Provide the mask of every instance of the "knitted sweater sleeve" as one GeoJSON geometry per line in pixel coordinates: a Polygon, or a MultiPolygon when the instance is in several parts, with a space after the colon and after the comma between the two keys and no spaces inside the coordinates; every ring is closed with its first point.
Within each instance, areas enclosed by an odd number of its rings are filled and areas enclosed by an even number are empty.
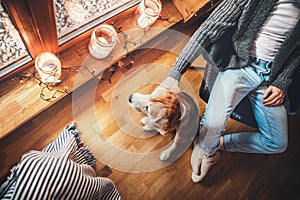
{"type": "MultiPolygon", "coordinates": [[[[284,63],[284,69],[278,75],[276,79],[269,84],[273,86],[274,86],[280,89],[286,94],[289,86],[292,82],[293,81],[300,81],[298,80],[293,80],[293,75],[298,68],[299,71],[300,65],[300,47],[298,47],[289,57],[294,59],[286,59],[289,61],[284,63]]],[[[275,62],[274,64],[276,64],[275,62]]]]}
{"type": "Polygon", "coordinates": [[[206,47],[214,42],[221,37],[224,32],[229,28],[236,24],[244,6],[246,5],[248,1],[242,0],[223,0],[215,9],[211,14],[200,26],[190,39],[176,60],[168,75],[169,76],[174,78],[179,81],[184,72],[188,69],[190,65],[203,51],[203,47],[206,47]]]}

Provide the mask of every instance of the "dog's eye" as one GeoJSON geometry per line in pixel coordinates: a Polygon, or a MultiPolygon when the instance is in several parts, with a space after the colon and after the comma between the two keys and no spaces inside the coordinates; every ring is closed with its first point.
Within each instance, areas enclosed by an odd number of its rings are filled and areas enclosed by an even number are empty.
{"type": "Polygon", "coordinates": [[[145,110],[148,114],[148,106],[147,107],[146,105],[145,110]]]}

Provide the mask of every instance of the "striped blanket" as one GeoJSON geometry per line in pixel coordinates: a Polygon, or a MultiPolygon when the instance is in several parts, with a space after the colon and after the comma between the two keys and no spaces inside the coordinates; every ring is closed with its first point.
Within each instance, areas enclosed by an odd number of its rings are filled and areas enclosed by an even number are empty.
{"type": "Polygon", "coordinates": [[[73,124],[64,129],[57,139],[52,143],[48,145],[41,151],[30,151],[24,154],[18,164],[11,169],[11,173],[7,179],[2,185],[0,189],[0,199],[14,199],[23,200],[28,199],[32,200],[57,199],[61,200],[66,199],[70,200],[83,199],[121,199],[118,191],[115,185],[109,178],[97,177],[92,167],[95,163],[95,159],[88,148],[84,147],[79,137],[78,131],[74,122],[73,124]]]}

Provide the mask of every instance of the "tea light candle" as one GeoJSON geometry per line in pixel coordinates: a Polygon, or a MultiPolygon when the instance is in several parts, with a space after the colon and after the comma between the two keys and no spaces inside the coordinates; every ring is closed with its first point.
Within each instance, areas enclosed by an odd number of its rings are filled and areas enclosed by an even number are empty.
{"type": "Polygon", "coordinates": [[[44,52],[44,53],[39,54],[35,60],[35,67],[40,77],[42,82],[47,84],[50,85],[54,85],[62,81],[60,79],[59,81],[61,74],[61,64],[59,59],[52,53],[48,52],[44,52]]]}
{"type": "Polygon", "coordinates": [[[98,59],[102,59],[108,56],[116,45],[117,37],[117,33],[114,28],[111,25],[103,24],[96,27],[91,36],[90,42],[88,47],[89,49],[90,54],[94,57],[98,59]]]}
{"type": "Polygon", "coordinates": [[[162,8],[162,5],[160,1],[158,0],[142,0],[140,4],[139,4],[135,13],[137,19],[137,23],[139,27],[143,28],[147,28],[148,26],[152,25],[159,16],[162,8]]]}

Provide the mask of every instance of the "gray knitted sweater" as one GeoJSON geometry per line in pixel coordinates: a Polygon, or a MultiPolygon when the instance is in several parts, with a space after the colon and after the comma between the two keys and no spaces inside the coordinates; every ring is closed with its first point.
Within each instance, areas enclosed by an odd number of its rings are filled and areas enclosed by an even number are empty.
{"type": "MultiPolygon", "coordinates": [[[[218,56],[214,55],[222,54],[226,55],[227,59],[226,65],[222,64],[218,66],[223,70],[246,67],[251,60],[251,50],[253,42],[260,28],[272,10],[275,4],[279,0],[224,0],[211,14],[207,20],[205,20],[191,38],[181,53],[177,58],[175,63],[168,75],[179,80],[183,74],[197,57],[202,54],[207,58],[209,57],[215,63],[220,63],[218,56]],[[231,37],[227,37],[228,33],[231,37]]],[[[284,104],[290,114],[295,112],[300,102],[299,94],[291,94],[290,90],[296,93],[300,92],[299,84],[300,80],[299,74],[300,66],[300,21],[298,21],[288,36],[279,50],[273,61],[270,77],[268,85],[272,85],[279,88],[287,94],[284,104]],[[298,88],[288,89],[291,85],[298,88]]]]}

